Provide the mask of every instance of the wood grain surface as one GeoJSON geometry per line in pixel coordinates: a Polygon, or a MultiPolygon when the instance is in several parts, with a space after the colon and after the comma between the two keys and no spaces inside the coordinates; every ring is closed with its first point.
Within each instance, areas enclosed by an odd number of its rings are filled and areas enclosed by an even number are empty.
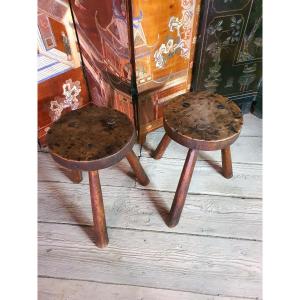
{"type": "MultiPolygon", "coordinates": [[[[117,187],[109,186],[102,186],[102,190],[108,228],[109,227],[182,233],[197,235],[205,235],[256,240],[262,240],[262,232],[261,228],[262,224],[262,201],[259,199],[242,199],[230,197],[206,195],[198,195],[188,194],[183,212],[183,217],[176,229],[171,229],[165,225],[165,221],[174,196],[174,192],[168,192],[145,190],[138,190],[134,188],[117,187]]],[[[93,224],[88,185],[75,185],[71,183],[39,182],[38,186],[39,200],[38,206],[39,222],[66,223],[81,225],[91,225],[93,224]]]]}
{"type": "Polygon", "coordinates": [[[179,300],[244,300],[248,298],[227,297],[198,294],[194,293],[160,289],[135,286],[104,283],[93,282],[77,280],[72,280],[49,278],[38,278],[38,284],[39,290],[38,297],[42,300],[64,300],[68,299],[75,300],[89,299],[102,300],[160,300],[164,299],[179,300]]]}
{"type": "MultiPolygon", "coordinates": [[[[191,181],[189,189],[189,193],[198,194],[205,194],[231,196],[250,198],[262,198],[262,166],[258,164],[243,164],[233,163],[233,176],[229,181],[221,175],[221,166],[215,163],[212,163],[208,161],[197,161],[191,181]]],[[[143,166],[150,179],[150,184],[146,187],[142,187],[147,189],[156,190],[168,191],[175,192],[184,161],[179,161],[176,159],[172,159],[162,158],[158,161],[151,158],[141,157],[141,163],[143,166]]],[[[140,189],[140,184],[136,186],[140,189]]]]}
{"type": "Polygon", "coordinates": [[[115,154],[128,144],[134,133],[133,125],[130,120],[125,114],[113,109],[105,107],[98,107],[94,105],[89,105],[85,107],[66,114],[53,124],[46,137],[47,144],[51,152],[66,159],[78,161],[88,161],[97,160],[115,154]]]}
{"type": "Polygon", "coordinates": [[[65,278],[104,282],[113,282],[119,284],[139,285],[157,288],[174,289],[192,292],[217,295],[234,295],[240,297],[256,297],[261,295],[260,285],[261,277],[261,243],[253,241],[205,237],[199,237],[144,231],[113,229],[107,229],[110,237],[110,243],[107,248],[100,250],[95,247],[91,239],[93,235],[90,227],[83,227],[79,230],[74,230],[74,226],[63,224],[53,224],[39,223],[39,272],[41,276],[65,278]]]}
{"type": "Polygon", "coordinates": [[[243,122],[243,118],[240,109],[234,102],[223,96],[206,92],[191,92],[179,96],[173,99],[164,110],[164,119],[165,125],[172,131],[187,138],[200,141],[217,141],[230,138],[240,132],[243,122]]]}

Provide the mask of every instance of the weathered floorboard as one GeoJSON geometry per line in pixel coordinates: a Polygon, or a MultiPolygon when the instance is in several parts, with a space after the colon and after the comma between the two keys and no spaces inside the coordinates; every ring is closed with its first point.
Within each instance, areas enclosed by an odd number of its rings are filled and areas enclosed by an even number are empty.
{"type": "Polygon", "coordinates": [[[110,240],[108,247],[100,251],[91,240],[94,235],[91,227],[83,227],[61,224],[39,223],[39,275],[46,277],[57,277],[104,282],[113,282],[118,284],[137,285],[158,288],[179,290],[204,294],[221,295],[243,297],[261,297],[261,242],[232,239],[180,235],[174,234],[132,230],[108,229],[110,240]]]}
{"type": "Polygon", "coordinates": [[[240,136],[255,136],[262,137],[262,127],[263,123],[262,119],[260,119],[254,116],[253,114],[249,113],[250,114],[246,114],[243,116],[244,120],[244,124],[242,128],[240,136]]]}
{"type": "MultiPolygon", "coordinates": [[[[105,186],[102,187],[107,224],[108,227],[113,227],[181,233],[204,235],[261,240],[262,202],[260,199],[240,199],[236,198],[206,195],[196,195],[188,194],[181,219],[177,227],[172,229],[167,226],[164,221],[171,206],[174,195],[174,193],[145,190],[139,190],[132,188],[105,186]]],[[[67,183],[59,183],[39,182],[38,187],[38,197],[39,221],[48,222],[67,223],[85,225],[93,225],[91,207],[89,199],[89,187],[86,185],[67,183]]]]}
{"type": "MultiPolygon", "coordinates": [[[[94,234],[92,227],[78,225],[92,225],[92,213],[90,204],[87,174],[83,172],[84,181],[80,184],[72,184],[48,154],[39,153],[39,227],[40,231],[39,256],[39,275],[78,280],[39,278],[39,299],[104,299],[120,300],[161,299],[234,300],[261,297],[261,204],[261,149],[262,121],[248,113],[244,118],[245,124],[239,138],[232,147],[232,153],[234,178],[226,180],[204,161],[210,159],[220,161],[220,153],[203,152],[204,156],[199,156],[192,182],[180,222],[177,227],[171,229],[166,226],[163,220],[171,205],[186,153],[186,149],[172,142],[163,159],[156,161],[150,158],[142,157],[142,163],[152,182],[148,189],[139,185],[135,188],[135,180],[126,175],[134,175],[126,159],[110,169],[100,170],[110,243],[107,249],[100,250],[93,244],[94,234]],[[221,294],[225,296],[209,296],[221,294]]],[[[147,143],[154,149],[156,145],[152,135],[159,141],[159,137],[165,131],[161,128],[147,136],[147,143]]],[[[135,153],[140,153],[139,146],[135,145],[135,153]]],[[[147,152],[143,150],[142,156],[147,156],[147,152]]]]}
{"type": "MultiPolygon", "coordinates": [[[[134,174],[129,164],[125,158],[117,164],[107,169],[99,170],[100,179],[101,185],[122,186],[131,187],[135,186],[135,179],[134,174]]],[[[71,180],[65,175],[64,170],[66,170],[55,162],[52,158],[50,154],[39,152],[38,155],[39,162],[38,165],[38,175],[39,181],[43,181],[66,182],[67,184],[71,180]]],[[[88,184],[88,176],[87,172],[82,172],[83,177],[82,184],[88,184]]]]}
{"type": "Polygon", "coordinates": [[[80,300],[84,299],[91,300],[142,300],[140,299],[147,300],[194,300],[242,300],[247,298],[226,297],[205,295],[187,292],[176,291],[134,286],[112,284],[106,283],[91,282],[78,280],[68,280],[52,278],[38,278],[38,298],[41,300],[80,300]]]}
{"type": "MultiPolygon", "coordinates": [[[[233,163],[233,177],[230,179],[226,179],[220,174],[206,161],[197,161],[189,189],[189,193],[206,194],[254,198],[262,198],[262,166],[258,164],[237,164],[233,163]]],[[[159,160],[154,160],[150,158],[141,157],[140,161],[144,168],[150,179],[150,185],[143,187],[137,184],[138,188],[168,191],[175,191],[176,189],[184,161],[175,159],[169,159],[163,158],[159,160]]]]}
{"type": "MultiPolygon", "coordinates": [[[[234,144],[231,145],[232,163],[253,163],[260,164],[262,161],[262,141],[260,137],[239,137],[234,144]]],[[[153,132],[148,134],[147,141],[142,148],[141,156],[146,157],[150,157],[153,150],[155,150],[158,145],[164,134],[163,132],[153,132]]],[[[171,142],[163,155],[164,158],[185,159],[187,154],[188,149],[172,140],[171,142]]],[[[198,158],[198,160],[206,160],[221,161],[221,151],[200,151],[198,158]]]]}

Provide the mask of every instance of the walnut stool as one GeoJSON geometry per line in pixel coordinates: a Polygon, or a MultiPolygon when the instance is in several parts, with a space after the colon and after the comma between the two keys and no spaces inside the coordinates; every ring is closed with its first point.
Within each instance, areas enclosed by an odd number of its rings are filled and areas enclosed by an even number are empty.
{"type": "Polygon", "coordinates": [[[222,167],[224,177],[228,178],[232,177],[232,166],[230,149],[230,145],[238,138],[243,122],[242,114],[238,106],[230,100],[220,95],[203,92],[192,92],[178,96],[167,105],[163,114],[163,122],[166,133],[159,144],[153,155],[154,159],[160,159],[171,141],[171,139],[188,148],[188,152],[177,188],[170,212],[169,226],[173,227],[177,225],[179,221],[186,197],[199,150],[209,151],[216,150],[221,150],[222,154],[222,167]]]}
{"type": "Polygon", "coordinates": [[[47,134],[46,139],[51,155],[56,162],[65,167],[73,170],[73,174],[76,174],[79,182],[81,177],[81,171],[88,171],[95,234],[97,247],[104,247],[108,244],[108,240],[102,194],[98,170],[112,166],[118,162],[126,156],[128,161],[135,173],[139,182],[143,185],[147,185],[149,180],[142,167],[138,159],[132,149],[136,139],[135,130],[129,118],[124,114],[111,108],[89,105],[80,109],[68,113],[55,122],[47,134]]]}

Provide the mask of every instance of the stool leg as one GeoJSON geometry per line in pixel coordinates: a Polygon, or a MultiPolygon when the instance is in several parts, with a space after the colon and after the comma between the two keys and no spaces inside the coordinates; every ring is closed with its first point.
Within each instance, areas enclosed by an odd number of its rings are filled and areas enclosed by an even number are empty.
{"type": "Polygon", "coordinates": [[[160,159],[164,153],[168,146],[171,141],[170,137],[166,134],[165,134],[157,147],[152,156],[155,159],[160,159]]]}
{"type": "Polygon", "coordinates": [[[94,225],[94,228],[96,236],[96,245],[101,248],[107,246],[109,240],[108,239],[105,216],[103,201],[101,188],[98,171],[89,171],[89,176],[90,192],[92,208],[94,225]]]}
{"type": "Polygon", "coordinates": [[[71,170],[70,179],[71,179],[73,183],[80,183],[82,180],[82,171],[78,170],[71,169],[73,170],[71,170]]]}
{"type": "Polygon", "coordinates": [[[132,149],[126,156],[127,159],[136,176],[139,183],[144,186],[148,185],[150,181],[144,170],[139,161],[139,160],[133,151],[132,149]]]}
{"type": "Polygon", "coordinates": [[[146,142],[146,134],[140,134],[138,138],[138,142],[141,146],[142,145],[146,142]]]}
{"type": "Polygon", "coordinates": [[[230,178],[233,176],[232,167],[231,155],[230,146],[227,146],[227,147],[221,150],[222,154],[222,162],[223,176],[226,178],[230,178]]]}
{"type": "Polygon", "coordinates": [[[193,172],[194,168],[198,155],[199,151],[194,149],[189,149],[183,168],[172,205],[170,213],[170,217],[168,226],[171,227],[175,227],[178,223],[182,212],[186,197],[189,187],[193,172]]]}

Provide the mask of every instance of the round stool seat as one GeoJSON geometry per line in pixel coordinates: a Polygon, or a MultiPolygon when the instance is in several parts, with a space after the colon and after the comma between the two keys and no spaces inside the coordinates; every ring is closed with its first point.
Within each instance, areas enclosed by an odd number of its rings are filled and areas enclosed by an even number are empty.
{"type": "Polygon", "coordinates": [[[233,143],[239,135],[243,122],[243,117],[239,108],[234,102],[223,96],[206,92],[192,92],[178,96],[168,104],[164,110],[164,126],[167,134],[175,141],[191,149],[206,150],[220,150],[233,143]]]}
{"type": "Polygon", "coordinates": [[[136,138],[134,128],[130,119],[124,114],[116,110],[105,107],[98,107],[94,105],[89,105],[80,109],[67,113],[54,123],[47,133],[46,139],[50,152],[56,162],[70,169],[78,169],[88,171],[102,169],[110,166],[121,160],[132,148],[136,138]]]}

